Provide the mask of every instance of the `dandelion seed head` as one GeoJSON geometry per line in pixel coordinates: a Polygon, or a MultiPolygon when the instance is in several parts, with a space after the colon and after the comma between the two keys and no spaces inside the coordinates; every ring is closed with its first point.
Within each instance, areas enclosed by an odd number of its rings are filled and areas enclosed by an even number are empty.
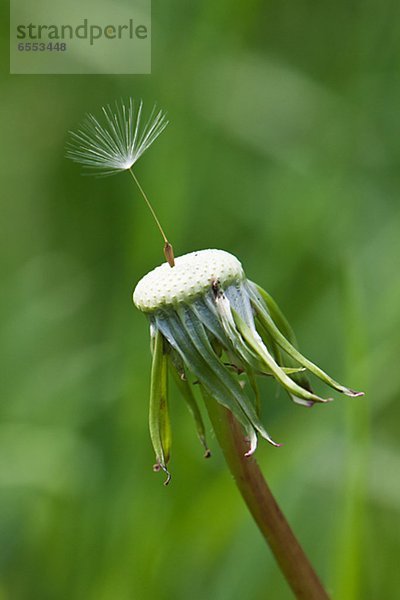
{"type": "Polygon", "coordinates": [[[128,102],[116,102],[114,106],[109,105],[102,107],[101,116],[98,120],[93,114],[88,113],[77,131],[71,131],[66,154],[67,158],[81,164],[94,174],[103,175],[109,175],[130,169],[163,131],[168,124],[165,113],[154,106],[148,118],[143,118],[143,101],[136,103],[131,97],[128,102]]]}
{"type": "Polygon", "coordinates": [[[176,257],[174,269],[165,263],[144,276],[136,286],[133,296],[134,303],[149,318],[151,331],[153,363],[151,374],[149,423],[151,436],[158,467],[165,471],[168,483],[170,477],[167,467],[170,457],[171,441],[168,412],[167,369],[171,370],[195,420],[199,439],[208,453],[204,424],[191,387],[191,378],[197,383],[206,399],[211,399],[230,411],[241,426],[247,442],[246,458],[256,451],[258,437],[263,438],[274,446],[280,446],[268,433],[261,417],[261,398],[256,381],[258,376],[273,377],[293,401],[306,407],[332,400],[315,394],[305,373],[306,369],[332,388],[349,396],[362,394],[340,384],[297,350],[292,330],[276,303],[266,291],[247,278],[239,260],[230,253],[215,249],[208,249],[176,257]]]}
{"type": "Polygon", "coordinates": [[[168,263],[164,263],[143,277],[135,289],[133,299],[136,306],[144,312],[150,312],[162,306],[175,305],[186,300],[188,297],[192,299],[207,292],[214,281],[218,280],[222,285],[229,285],[244,278],[244,274],[241,263],[235,256],[225,251],[212,249],[192,252],[176,258],[174,269],[169,268],[168,263]]]}

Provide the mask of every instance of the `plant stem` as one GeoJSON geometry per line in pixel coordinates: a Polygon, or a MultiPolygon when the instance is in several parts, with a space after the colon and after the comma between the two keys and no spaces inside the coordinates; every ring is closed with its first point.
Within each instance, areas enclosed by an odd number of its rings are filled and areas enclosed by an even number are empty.
{"type": "Polygon", "coordinates": [[[218,441],[225,457],[227,463],[241,494],[247,505],[260,531],[269,545],[282,572],[295,595],[297,599],[312,600],[330,600],[319,579],[276,502],[265,480],[257,463],[253,457],[245,457],[248,446],[240,426],[230,411],[221,406],[203,390],[206,406],[218,441]]]}

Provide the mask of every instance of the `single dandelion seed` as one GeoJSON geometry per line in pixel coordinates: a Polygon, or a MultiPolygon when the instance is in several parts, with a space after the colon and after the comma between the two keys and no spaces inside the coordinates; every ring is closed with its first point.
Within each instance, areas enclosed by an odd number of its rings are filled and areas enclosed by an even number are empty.
{"type": "Polygon", "coordinates": [[[147,196],[132,168],[139,159],[164,130],[169,123],[164,112],[154,106],[147,119],[143,119],[143,101],[136,104],[131,97],[126,105],[123,101],[116,102],[114,107],[109,105],[102,107],[102,116],[99,120],[92,114],[87,114],[84,120],[76,132],[70,130],[70,139],[67,145],[66,157],[73,161],[82,164],[87,170],[86,174],[105,176],[116,174],[125,171],[129,172],[143,197],[164,240],[164,254],[169,265],[174,267],[174,256],[173,249],[147,196]]]}
{"type": "Polygon", "coordinates": [[[277,380],[294,402],[310,407],[317,403],[328,403],[332,398],[323,398],[313,392],[304,371],[308,370],[332,388],[349,396],[363,395],[340,384],[302,355],[296,348],[293,332],[278,306],[267,292],[246,278],[241,264],[236,257],[222,250],[201,250],[176,258],[175,268],[171,271],[166,262],[143,277],[134,289],[133,300],[137,308],[148,315],[150,322],[153,359],[150,400],[150,433],[157,461],[156,468],[165,471],[169,483],[170,476],[167,466],[170,455],[171,435],[168,415],[167,372],[172,371],[195,419],[198,435],[208,454],[203,421],[189,379],[190,375],[198,383],[205,398],[210,397],[229,410],[241,425],[245,433],[248,446],[245,456],[253,455],[259,435],[274,446],[280,446],[270,436],[260,418],[257,376],[271,376],[277,380]],[[246,374],[252,396],[246,392],[241,375],[246,374]]]}

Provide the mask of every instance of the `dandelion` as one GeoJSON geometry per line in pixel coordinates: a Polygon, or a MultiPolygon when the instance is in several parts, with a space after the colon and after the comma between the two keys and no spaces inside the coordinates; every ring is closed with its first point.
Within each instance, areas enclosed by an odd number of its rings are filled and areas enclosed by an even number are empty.
{"type": "Polygon", "coordinates": [[[292,329],[275,301],[265,290],[247,278],[237,257],[222,250],[202,250],[174,258],[173,250],[145,193],[132,169],[138,160],[165,128],[168,122],[162,111],[153,110],[148,120],[142,121],[142,102],[136,106],[132,99],[126,104],[104,107],[102,122],[89,114],[79,130],[72,133],[67,153],[69,158],[102,175],[129,171],[150,210],[164,240],[164,253],[167,261],[143,277],[136,286],[133,296],[134,305],[149,318],[152,356],[149,421],[150,435],[156,458],[154,469],[165,472],[167,485],[171,477],[168,468],[171,450],[171,431],[168,400],[168,376],[173,376],[194,419],[197,432],[206,457],[210,456],[204,423],[193,385],[198,384],[217,438],[238,487],[261,532],[269,544],[282,571],[297,597],[327,600],[328,596],[277,504],[253,456],[260,436],[275,447],[281,446],[271,438],[261,419],[261,401],[256,379],[267,376],[274,378],[294,402],[306,407],[328,402],[331,398],[321,397],[312,390],[306,372],[315,376],[335,390],[351,397],[364,395],[340,384],[299,352],[292,329]]]}
{"type": "Polygon", "coordinates": [[[115,102],[115,108],[109,105],[102,107],[102,118],[98,119],[92,114],[87,114],[79,129],[75,132],[70,130],[70,139],[67,144],[66,157],[73,161],[81,164],[87,169],[87,173],[102,176],[113,175],[126,170],[130,173],[146,203],[164,240],[164,254],[170,266],[174,266],[174,256],[172,246],[168,240],[153,208],[149,200],[132,168],[144,153],[165,129],[169,122],[163,112],[154,106],[148,118],[143,120],[143,102],[141,101],[136,105],[131,97],[126,105],[123,101],[115,102]]]}
{"type": "Polygon", "coordinates": [[[151,375],[150,416],[150,433],[156,456],[156,470],[162,469],[167,475],[166,484],[170,479],[167,464],[169,460],[171,438],[168,413],[167,384],[168,369],[172,372],[195,417],[199,437],[205,446],[204,426],[190,385],[189,374],[199,383],[203,395],[211,397],[231,412],[244,429],[248,445],[245,456],[251,456],[256,448],[258,435],[274,446],[279,446],[270,436],[260,419],[260,398],[256,380],[257,376],[271,376],[277,380],[294,402],[310,407],[314,404],[330,402],[331,398],[322,398],[313,392],[304,373],[306,369],[334,389],[349,396],[363,395],[340,384],[302,355],[295,347],[293,333],[281,311],[270,295],[260,287],[246,278],[240,262],[236,257],[222,250],[202,250],[178,257],[172,270],[165,263],[144,276],[136,286],[133,296],[134,304],[149,317],[152,343],[153,363],[151,375]],[[253,396],[247,394],[242,384],[242,373],[246,376],[253,396]]]}

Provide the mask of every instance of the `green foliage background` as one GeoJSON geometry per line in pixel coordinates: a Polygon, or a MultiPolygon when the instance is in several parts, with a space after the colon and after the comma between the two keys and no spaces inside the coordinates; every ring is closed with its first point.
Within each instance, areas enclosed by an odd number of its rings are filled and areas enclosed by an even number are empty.
{"type": "Polygon", "coordinates": [[[8,76],[8,16],[3,7],[1,50],[1,242],[0,563],[0,599],[15,600],[230,600],[292,597],[236,491],[211,434],[212,460],[204,462],[187,409],[171,385],[174,444],[172,463],[173,481],[168,489],[151,469],[153,458],[147,427],[150,358],[147,321],[131,304],[131,292],[138,279],[162,260],[160,237],[127,174],[101,180],[81,177],[80,168],[64,159],[65,132],[75,127],[85,113],[122,96],[142,97],[148,106],[156,101],[167,110],[172,124],[138,165],[136,171],[157,209],[178,254],[210,246],[231,251],[240,258],[248,275],[276,297],[296,330],[303,352],[348,385],[367,391],[365,399],[336,398],[335,403],[309,410],[293,405],[273,387],[264,388],[265,417],[270,433],[286,445],[278,450],[261,443],[257,454],[275,494],[335,600],[395,598],[398,588],[400,475],[399,436],[400,215],[399,200],[400,15],[398,3],[388,1],[350,3],[203,0],[199,3],[153,0],[153,72],[151,76],[8,76]]]}

